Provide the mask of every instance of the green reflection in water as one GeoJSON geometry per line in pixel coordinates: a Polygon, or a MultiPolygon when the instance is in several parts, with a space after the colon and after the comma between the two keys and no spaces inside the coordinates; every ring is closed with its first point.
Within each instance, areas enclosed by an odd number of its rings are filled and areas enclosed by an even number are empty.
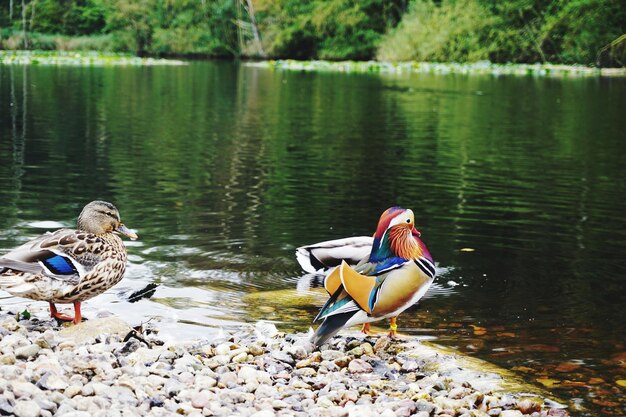
{"type": "MultiPolygon", "coordinates": [[[[193,63],[189,66],[168,68],[84,68],[0,66],[0,249],[8,249],[44,230],[36,222],[49,219],[71,226],[82,205],[94,198],[110,199],[119,207],[125,223],[137,230],[141,240],[129,247],[131,266],[120,287],[87,303],[87,308],[107,308],[131,320],[163,317],[165,331],[184,332],[184,336],[209,335],[219,325],[233,328],[264,317],[277,321],[284,329],[306,330],[321,301],[295,307],[275,297],[272,304],[248,298],[264,291],[295,289],[300,273],[292,254],[295,246],[327,239],[372,233],[381,210],[397,203],[415,210],[419,229],[437,261],[448,270],[422,305],[403,314],[399,321],[405,332],[431,335],[445,343],[509,367],[530,366],[549,373],[562,361],[583,361],[585,372],[561,375],[559,380],[601,378],[606,382],[565,395],[584,397],[586,405],[595,406],[591,398],[607,397],[620,404],[616,385],[624,344],[626,222],[624,130],[623,112],[626,107],[626,80],[614,79],[543,79],[486,76],[382,75],[284,72],[238,66],[232,63],[193,63]],[[153,301],[124,302],[124,294],[152,282],[160,283],[153,301]],[[487,334],[475,335],[470,324],[487,328],[487,334]]],[[[1,295],[0,304],[14,306],[21,302],[1,295]]]]}

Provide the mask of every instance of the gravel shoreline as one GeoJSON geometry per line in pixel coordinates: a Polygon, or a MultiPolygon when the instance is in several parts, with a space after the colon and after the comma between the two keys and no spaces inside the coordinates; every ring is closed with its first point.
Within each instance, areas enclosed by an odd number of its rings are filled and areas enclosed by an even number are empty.
{"type": "Polygon", "coordinates": [[[19,417],[56,416],[165,416],[169,415],[267,417],[275,416],[390,417],[418,416],[465,417],[488,416],[517,417],[569,416],[568,412],[547,399],[503,392],[497,376],[457,365],[453,356],[429,350],[414,340],[392,341],[385,337],[365,337],[356,333],[334,338],[319,351],[311,352],[307,334],[285,334],[277,331],[274,325],[261,322],[233,334],[223,334],[211,340],[165,343],[158,339],[158,333],[142,329],[138,332],[122,321],[112,317],[89,320],[76,326],[60,327],[54,320],[16,320],[16,314],[0,310],[0,415],[14,415],[19,417]],[[451,365],[433,370],[437,363],[451,365]]]}

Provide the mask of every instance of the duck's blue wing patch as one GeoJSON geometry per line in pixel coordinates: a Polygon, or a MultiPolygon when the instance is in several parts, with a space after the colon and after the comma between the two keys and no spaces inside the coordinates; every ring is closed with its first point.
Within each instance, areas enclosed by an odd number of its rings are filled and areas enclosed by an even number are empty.
{"type": "Polygon", "coordinates": [[[374,269],[368,272],[368,275],[373,276],[377,276],[390,271],[394,269],[399,268],[406,264],[409,260],[399,257],[390,257],[376,264],[374,269]]]}
{"type": "Polygon", "coordinates": [[[67,258],[59,255],[56,255],[41,261],[53,274],[58,275],[72,275],[78,273],[71,261],[67,258]]]}

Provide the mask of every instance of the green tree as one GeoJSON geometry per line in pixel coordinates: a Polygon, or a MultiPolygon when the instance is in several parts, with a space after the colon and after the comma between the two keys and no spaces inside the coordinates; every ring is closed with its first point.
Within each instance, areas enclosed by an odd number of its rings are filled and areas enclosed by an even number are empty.
{"type": "Polygon", "coordinates": [[[114,44],[117,49],[129,51],[141,56],[149,52],[151,46],[158,15],[154,12],[158,9],[159,0],[104,0],[107,8],[106,29],[112,33],[114,37],[114,44]]]}

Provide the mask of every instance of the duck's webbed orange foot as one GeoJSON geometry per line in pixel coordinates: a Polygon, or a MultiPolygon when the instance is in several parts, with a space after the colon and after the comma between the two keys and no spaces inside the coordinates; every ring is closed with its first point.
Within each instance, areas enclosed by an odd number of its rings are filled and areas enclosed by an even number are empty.
{"type": "Polygon", "coordinates": [[[50,313],[51,317],[55,318],[62,321],[71,321],[75,324],[80,323],[81,319],[82,319],[80,309],[80,302],[74,302],[75,316],[73,317],[67,315],[59,312],[56,307],[54,303],[50,302],[49,304],[50,308],[50,313]]]}
{"type": "Polygon", "coordinates": [[[361,332],[367,335],[373,335],[377,333],[372,330],[371,331],[370,323],[364,323],[362,327],[361,332]]]}

